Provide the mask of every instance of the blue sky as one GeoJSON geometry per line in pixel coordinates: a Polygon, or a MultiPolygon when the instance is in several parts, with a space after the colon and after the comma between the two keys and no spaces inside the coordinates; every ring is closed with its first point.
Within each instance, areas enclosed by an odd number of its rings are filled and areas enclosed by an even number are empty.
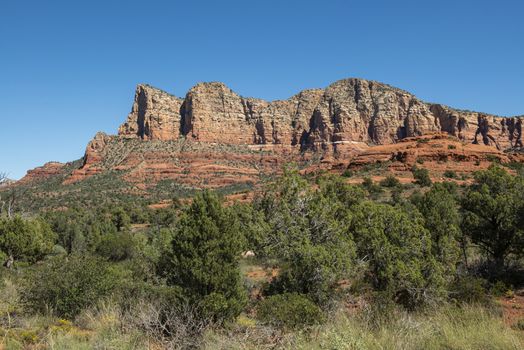
{"type": "Polygon", "coordinates": [[[12,178],[20,178],[29,169],[51,160],[66,161],[81,158],[87,143],[98,130],[114,133],[130,111],[135,85],[144,82],[181,96],[198,81],[222,81],[242,95],[273,99],[284,99],[305,88],[324,87],[336,80],[348,77],[358,77],[382,81],[414,93],[422,99],[462,108],[506,115],[524,114],[524,1],[443,0],[425,1],[299,0],[141,1],[127,0],[53,1],[0,0],[0,119],[1,123],[0,152],[0,172],[8,172],[12,178]]]}

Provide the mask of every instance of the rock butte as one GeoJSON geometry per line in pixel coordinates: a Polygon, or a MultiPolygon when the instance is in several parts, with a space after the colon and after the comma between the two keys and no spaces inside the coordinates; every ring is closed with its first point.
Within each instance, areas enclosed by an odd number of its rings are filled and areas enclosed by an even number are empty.
{"type": "MultiPolygon", "coordinates": [[[[441,151],[459,161],[466,158],[456,154],[462,152],[469,161],[490,155],[499,155],[502,160],[509,158],[502,151],[522,148],[522,126],[523,116],[505,117],[454,109],[443,105],[423,102],[410,93],[378,82],[352,78],[338,81],[323,89],[305,90],[286,100],[270,102],[254,98],[243,98],[221,83],[216,82],[196,84],[182,99],[147,85],[138,85],[130,113],[114,137],[99,132],[87,147],[82,166],[65,179],[64,184],[76,182],[109,169],[124,171],[123,179],[146,187],[164,179],[171,179],[194,187],[215,187],[242,182],[255,182],[259,174],[275,171],[287,162],[323,164],[326,168],[340,168],[387,159],[401,161],[403,151],[410,164],[418,154],[406,150],[409,139],[435,134],[430,139],[442,139],[450,135],[458,144],[479,146],[441,151]]],[[[56,173],[56,163],[52,163],[52,169],[38,168],[28,173],[31,178],[56,173]]],[[[424,156],[429,157],[428,150],[424,150],[424,156]]]]}

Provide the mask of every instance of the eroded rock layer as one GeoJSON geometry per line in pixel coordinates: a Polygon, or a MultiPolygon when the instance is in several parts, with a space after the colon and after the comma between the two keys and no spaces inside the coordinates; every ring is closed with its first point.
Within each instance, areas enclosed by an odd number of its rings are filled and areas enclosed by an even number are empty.
{"type": "Polygon", "coordinates": [[[391,144],[407,137],[419,136],[431,132],[446,132],[464,141],[495,146],[500,149],[522,146],[522,117],[505,118],[476,112],[459,111],[442,105],[425,103],[408,92],[377,82],[358,79],[344,79],[336,82],[324,89],[305,90],[287,100],[270,102],[258,99],[241,97],[222,83],[201,83],[192,88],[183,100],[146,85],[138,85],[132,110],[127,120],[119,129],[119,136],[135,137],[147,140],[175,140],[181,137],[189,137],[195,141],[242,145],[261,144],[299,147],[303,151],[312,150],[343,151],[356,141],[371,144],[391,144]]]}
{"type": "MultiPolygon", "coordinates": [[[[522,149],[522,117],[502,117],[476,112],[462,111],[438,104],[425,103],[408,92],[377,82],[358,79],[344,79],[336,82],[324,89],[305,90],[286,100],[268,102],[260,99],[242,97],[220,82],[201,83],[191,88],[184,98],[179,98],[147,85],[138,85],[130,114],[115,136],[98,133],[87,146],[81,167],[76,169],[65,179],[64,184],[70,184],[110,170],[119,172],[123,179],[140,187],[148,187],[164,180],[172,180],[191,187],[212,187],[257,182],[261,175],[279,171],[288,161],[307,166],[336,169],[376,162],[390,161],[402,168],[411,167],[418,158],[441,164],[447,160],[476,164],[488,160],[496,155],[501,161],[512,161],[503,152],[510,149],[522,149]],[[431,135],[431,146],[411,140],[431,135]],[[451,137],[455,143],[438,147],[447,137],[451,137]]],[[[27,177],[50,176],[60,168],[48,165],[29,172],[27,177]]]]}

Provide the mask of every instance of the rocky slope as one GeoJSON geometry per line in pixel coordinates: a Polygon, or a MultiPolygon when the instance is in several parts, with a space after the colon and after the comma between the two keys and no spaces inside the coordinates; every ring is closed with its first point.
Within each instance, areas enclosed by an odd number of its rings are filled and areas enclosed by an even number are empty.
{"type": "MultiPolygon", "coordinates": [[[[254,183],[263,175],[278,171],[284,163],[294,161],[305,167],[314,165],[329,168],[342,168],[367,161],[375,163],[377,157],[394,158],[398,152],[407,152],[405,157],[418,157],[413,152],[404,150],[406,144],[400,141],[429,134],[448,135],[464,146],[459,157],[457,148],[440,150],[454,159],[462,157],[474,162],[491,153],[504,161],[510,160],[502,151],[522,148],[522,124],[524,117],[502,117],[476,112],[462,111],[438,104],[425,103],[408,92],[377,82],[358,79],[344,79],[336,82],[324,89],[305,90],[286,100],[269,102],[259,99],[242,97],[221,83],[200,83],[193,87],[184,98],[179,98],[147,85],[138,85],[131,112],[114,137],[99,132],[87,147],[82,166],[66,177],[64,184],[74,183],[109,170],[118,171],[126,181],[145,188],[167,179],[192,187],[217,187],[239,183],[254,183]]],[[[51,176],[61,168],[58,164],[28,172],[28,177],[51,176]]]]}

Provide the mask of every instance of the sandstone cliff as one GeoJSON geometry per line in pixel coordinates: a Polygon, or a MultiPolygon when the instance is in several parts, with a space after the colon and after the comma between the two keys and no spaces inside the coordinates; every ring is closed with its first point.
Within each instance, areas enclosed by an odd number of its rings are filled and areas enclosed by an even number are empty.
{"type": "Polygon", "coordinates": [[[380,145],[395,143],[402,139],[434,132],[446,132],[464,141],[495,146],[500,149],[522,146],[522,117],[505,118],[476,112],[459,111],[442,105],[425,103],[408,92],[377,82],[358,79],[344,79],[336,82],[324,89],[308,90],[301,92],[287,100],[270,102],[258,99],[242,97],[221,83],[201,83],[192,88],[183,100],[146,85],[137,86],[134,104],[126,122],[119,128],[119,135],[147,140],[173,140],[184,137],[203,142],[244,145],[279,145],[285,147],[298,147],[302,151],[332,151],[336,154],[345,151],[357,142],[380,145]]]}
{"type": "MultiPolygon", "coordinates": [[[[408,169],[418,161],[424,161],[427,166],[440,171],[442,167],[470,172],[490,164],[490,159],[498,159],[503,162],[522,161],[522,154],[509,155],[503,152],[512,149],[522,149],[522,117],[501,117],[478,112],[462,111],[438,104],[425,103],[408,92],[377,82],[358,79],[344,79],[336,82],[324,89],[305,90],[286,100],[272,101],[242,97],[221,83],[201,83],[191,88],[184,98],[179,98],[147,85],[138,85],[130,114],[120,127],[117,136],[98,133],[88,145],[81,165],[65,176],[63,184],[67,185],[110,170],[122,179],[138,188],[145,189],[165,180],[193,188],[233,186],[256,183],[262,175],[278,172],[285,163],[296,162],[306,171],[318,169],[339,170],[373,163],[390,164],[393,170],[408,169]]],[[[61,166],[55,163],[28,172],[26,181],[45,178],[61,172],[61,166]]]]}

